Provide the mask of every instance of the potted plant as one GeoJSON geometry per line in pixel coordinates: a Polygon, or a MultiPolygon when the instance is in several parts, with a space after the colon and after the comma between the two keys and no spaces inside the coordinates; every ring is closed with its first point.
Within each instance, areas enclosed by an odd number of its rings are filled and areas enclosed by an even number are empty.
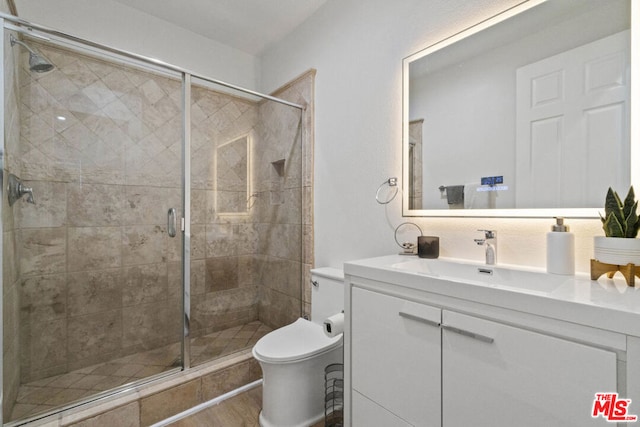
{"type": "Polygon", "coordinates": [[[605,202],[605,216],[600,215],[605,236],[595,236],[594,241],[594,251],[595,259],[604,263],[618,265],[626,265],[630,263],[640,265],[640,239],[636,239],[640,226],[640,220],[637,213],[638,202],[635,198],[633,186],[631,186],[624,201],[619,196],[612,188],[608,189],[605,202]]]}

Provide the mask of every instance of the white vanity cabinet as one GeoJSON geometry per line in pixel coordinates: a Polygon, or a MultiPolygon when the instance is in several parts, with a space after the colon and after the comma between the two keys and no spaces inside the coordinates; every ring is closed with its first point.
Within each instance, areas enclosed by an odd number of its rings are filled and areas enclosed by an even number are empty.
{"type": "MultiPolygon", "coordinates": [[[[510,426],[529,427],[550,426],[565,427],[609,424],[601,417],[596,419],[590,418],[595,393],[617,391],[616,353],[586,345],[450,311],[443,311],[442,356],[443,426],[510,426]]],[[[419,425],[437,425],[428,423],[419,425]]]]}
{"type": "MultiPolygon", "coordinates": [[[[352,291],[351,319],[352,341],[352,387],[359,393],[411,425],[439,425],[441,417],[441,352],[440,309],[355,287],[352,291]]],[[[372,426],[363,421],[368,413],[355,409],[354,425],[372,426]]],[[[398,420],[397,425],[406,425],[398,420]]]]}
{"type": "Polygon", "coordinates": [[[349,274],[348,263],[345,269],[345,425],[356,427],[420,426],[429,427],[511,427],[615,425],[602,416],[592,417],[596,393],[619,393],[621,398],[632,398],[629,415],[640,415],[640,397],[635,395],[638,388],[638,363],[628,364],[627,357],[638,356],[638,337],[595,326],[608,321],[596,307],[588,306],[594,313],[590,326],[553,317],[565,316],[579,318],[580,311],[569,305],[556,312],[556,301],[546,301],[535,294],[524,294],[523,304],[512,293],[503,295],[494,288],[486,299],[475,284],[468,299],[461,298],[464,284],[448,282],[440,289],[441,281],[434,285],[425,279],[393,283],[390,276],[375,271],[359,276],[349,274]]]}

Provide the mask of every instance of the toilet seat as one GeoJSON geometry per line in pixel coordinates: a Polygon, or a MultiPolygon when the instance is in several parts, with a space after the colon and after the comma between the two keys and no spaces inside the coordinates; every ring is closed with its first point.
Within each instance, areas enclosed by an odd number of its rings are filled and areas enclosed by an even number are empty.
{"type": "Polygon", "coordinates": [[[321,326],[305,319],[300,318],[293,323],[273,331],[261,338],[256,344],[253,349],[254,356],[259,360],[275,363],[281,363],[302,360],[331,350],[341,345],[342,341],[342,335],[336,337],[330,338],[326,336],[321,326]]]}

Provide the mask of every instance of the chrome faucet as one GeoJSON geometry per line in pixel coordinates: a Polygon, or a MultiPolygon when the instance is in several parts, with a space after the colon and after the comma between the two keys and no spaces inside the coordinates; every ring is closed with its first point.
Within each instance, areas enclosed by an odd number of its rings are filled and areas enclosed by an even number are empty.
{"type": "Polygon", "coordinates": [[[481,229],[477,231],[484,232],[485,238],[483,239],[474,239],[477,245],[481,246],[485,245],[485,263],[488,265],[495,265],[497,262],[497,231],[481,229]]]}

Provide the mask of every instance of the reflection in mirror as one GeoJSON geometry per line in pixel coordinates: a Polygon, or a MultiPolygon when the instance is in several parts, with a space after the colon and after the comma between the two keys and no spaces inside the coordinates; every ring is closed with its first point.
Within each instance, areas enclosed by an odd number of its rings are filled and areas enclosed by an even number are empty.
{"type": "Polygon", "coordinates": [[[550,214],[572,216],[592,216],[602,204],[609,185],[626,191],[631,181],[630,158],[630,0],[583,0],[577,1],[550,0],[529,2],[409,57],[404,60],[404,177],[408,190],[403,200],[404,215],[476,216],[546,216],[550,214]]]}
{"type": "Polygon", "coordinates": [[[248,173],[249,169],[249,139],[247,135],[221,145],[216,148],[216,190],[217,212],[222,214],[229,213],[245,213],[248,211],[249,179],[248,173]]]}

